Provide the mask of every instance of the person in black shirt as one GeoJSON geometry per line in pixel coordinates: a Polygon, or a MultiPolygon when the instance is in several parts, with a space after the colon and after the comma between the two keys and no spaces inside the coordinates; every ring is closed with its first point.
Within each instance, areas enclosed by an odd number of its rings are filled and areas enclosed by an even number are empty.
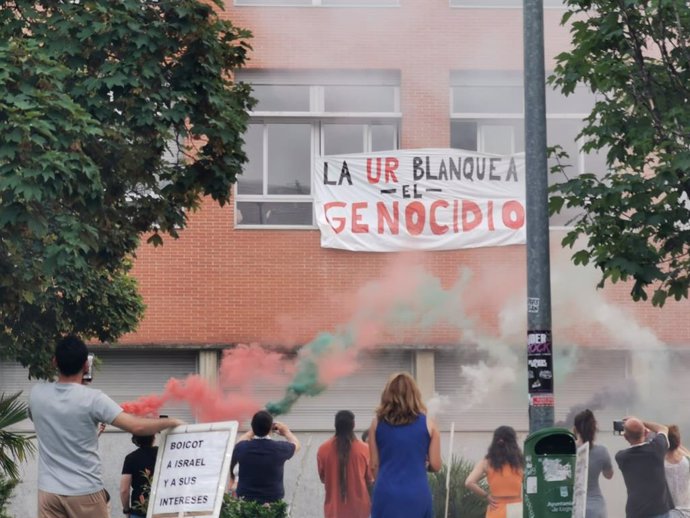
{"type": "Polygon", "coordinates": [[[624,437],[631,446],[618,452],[615,457],[624,479],[627,491],[626,518],[668,518],[670,510],[674,507],[667,484],[665,475],[664,462],[665,455],[669,447],[668,430],[666,426],[650,422],[644,422],[637,418],[631,417],[624,420],[624,437]],[[655,434],[650,440],[650,431],[655,434]]]}
{"type": "Polygon", "coordinates": [[[147,497],[156,462],[158,447],[153,446],[155,436],[140,436],[132,435],[132,442],[139,448],[126,456],[124,461],[120,486],[120,495],[123,508],[123,513],[131,518],[145,518],[145,512],[138,511],[136,505],[141,503],[147,497]]]}

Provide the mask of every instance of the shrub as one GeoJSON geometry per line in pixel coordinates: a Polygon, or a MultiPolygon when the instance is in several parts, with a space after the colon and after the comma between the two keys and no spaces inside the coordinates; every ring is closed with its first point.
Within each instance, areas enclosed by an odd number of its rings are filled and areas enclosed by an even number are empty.
{"type": "Polygon", "coordinates": [[[0,518],[12,518],[8,513],[6,508],[9,503],[11,496],[12,491],[17,484],[19,480],[4,477],[0,474],[0,518]]]}
{"type": "Polygon", "coordinates": [[[284,501],[280,501],[264,505],[254,502],[235,498],[225,493],[223,505],[221,509],[220,518],[287,518],[287,505],[284,501]]]}
{"type": "MultiPolygon", "coordinates": [[[[465,486],[465,481],[475,465],[468,460],[453,456],[450,469],[449,502],[448,518],[483,518],[486,512],[487,502],[470,491],[465,486]]],[[[445,514],[446,488],[446,480],[449,466],[445,463],[438,473],[430,473],[428,477],[433,499],[434,518],[444,518],[445,514]]],[[[479,485],[488,490],[485,479],[479,485]]]]}

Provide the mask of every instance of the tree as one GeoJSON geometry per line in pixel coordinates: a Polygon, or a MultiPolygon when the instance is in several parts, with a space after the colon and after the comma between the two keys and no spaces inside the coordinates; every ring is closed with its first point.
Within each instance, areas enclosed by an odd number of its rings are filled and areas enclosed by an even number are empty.
{"type": "Polygon", "coordinates": [[[575,207],[582,211],[563,240],[563,245],[578,248],[573,257],[574,264],[592,263],[602,271],[601,287],[608,279],[612,282],[632,280],[632,299],[646,301],[651,290],[653,305],[662,306],[669,296],[679,300],[687,297],[690,283],[690,58],[690,8],[684,0],[653,0],[645,3],[632,0],[566,0],[568,10],[562,19],[563,24],[571,23],[572,50],[560,54],[550,82],[566,94],[572,93],[577,85],[585,84],[596,94],[597,100],[581,134],[585,151],[604,150],[607,154],[608,171],[592,171],[554,186],[550,204],[552,214],[564,207],[575,207]]]}
{"type": "Polygon", "coordinates": [[[127,274],[142,235],[148,235],[148,242],[158,246],[166,235],[175,238],[205,195],[222,205],[229,201],[232,186],[246,161],[242,138],[253,102],[248,85],[233,83],[230,73],[245,63],[250,33],[222,20],[211,5],[194,0],[79,0],[0,0],[0,235],[0,356],[18,360],[30,369],[30,376],[49,377],[52,345],[60,334],[73,332],[107,341],[135,329],[144,309],[133,279],[127,274]]]}

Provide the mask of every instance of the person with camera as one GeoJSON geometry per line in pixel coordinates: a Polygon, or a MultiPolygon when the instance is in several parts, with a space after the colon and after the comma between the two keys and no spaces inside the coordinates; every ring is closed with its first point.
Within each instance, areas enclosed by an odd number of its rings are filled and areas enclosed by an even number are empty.
{"type": "Polygon", "coordinates": [[[674,507],[666,480],[664,465],[665,456],[669,448],[668,429],[665,425],[644,421],[634,417],[630,417],[623,420],[623,435],[631,447],[617,452],[615,459],[623,476],[627,492],[626,513],[626,518],[668,518],[670,510],[674,507]]]}
{"type": "Polygon", "coordinates": [[[282,500],[284,496],[284,488],[283,479],[285,462],[291,458],[300,449],[300,442],[285,424],[273,421],[273,416],[265,410],[261,410],[254,415],[251,421],[251,429],[241,436],[234,448],[231,461],[230,472],[231,482],[235,482],[234,467],[239,464],[239,469],[236,494],[239,498],[264,504],[282,500]],[[272,440],[270,435],[272,431],[286,440],[272,440]]]}
{"type": "Polygon", "coordinates": [[[31,391],[29,401],[29,410],[38,440],[38,518],[105,518],[109,516],[107,498],[101,474],[102,470],[98,449],[98,423],[106,423],[138,435],[148,435],[182,424],[178,419],[152,419],[135,416],[124,412],[121,407],[101,391],[82,384],[82,377],[89,371],[88,350],[84,342],[76,335],[68,335],[59,340],[55,349],[54,362],[58,371],[57,382],[35,384],[31,391]]]}

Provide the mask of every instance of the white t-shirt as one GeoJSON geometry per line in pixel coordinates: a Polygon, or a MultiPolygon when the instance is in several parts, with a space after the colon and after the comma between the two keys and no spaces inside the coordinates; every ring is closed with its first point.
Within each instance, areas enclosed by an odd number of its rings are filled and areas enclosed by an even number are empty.
{"type": "Polygon", "coordinates": [[[103,489],[97,430],[98,423],[110,423],[122,412],[122,408],[102,392],[76,383],[39,383],[32,388],[29,401],[29,408],[38,439],[39,458],[38,467],[38,488],[43,491],[61,495],[73,496],[91,494],[103,489]]]}
{"type": "Polygon", "coordinates": [[[687,457],[683,457],[678,463],[671,463],[665,460],[665,470],[668,486],[676,508],[686,510],[690,510],[690,464],[687,457]]]}

